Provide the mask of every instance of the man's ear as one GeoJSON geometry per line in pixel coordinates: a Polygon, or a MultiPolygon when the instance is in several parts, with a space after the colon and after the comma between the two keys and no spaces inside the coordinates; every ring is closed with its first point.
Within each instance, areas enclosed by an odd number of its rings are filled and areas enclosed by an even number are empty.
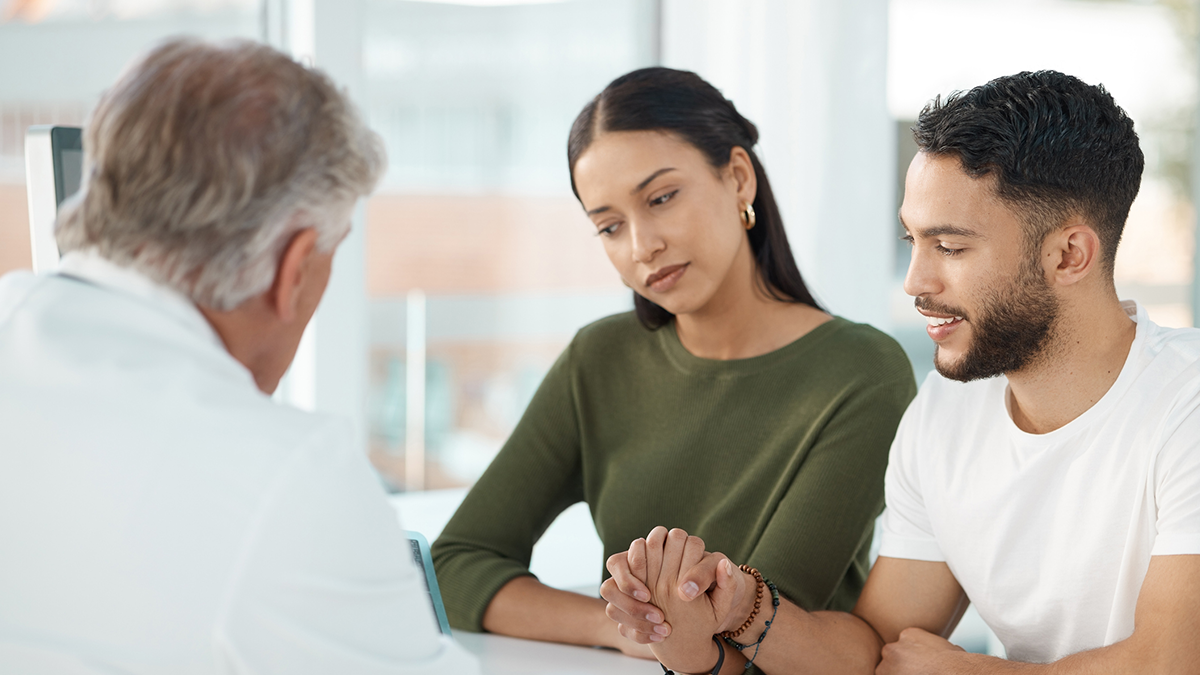
{"type": "Polygon", "coordinates": [[[269,298],[271,308],[279,319],[286,324],[296,319],[300,290],[304,285],[310,257],[316,247],[317,233],[314,228],[306,228],[297,232],[285,248],[279,262],[269,298]]]}
{"type": "Polygon", "coordinates": [[[1092,274],[1100,265],[1102,247],[1099,237],[1093,228],[1078,217],[1073,217],[1062,229],[1048,236],[1043,247],[1043,254],[1047,270],[1057,284],[1066,286],[1075,284],[1092,274]]]}

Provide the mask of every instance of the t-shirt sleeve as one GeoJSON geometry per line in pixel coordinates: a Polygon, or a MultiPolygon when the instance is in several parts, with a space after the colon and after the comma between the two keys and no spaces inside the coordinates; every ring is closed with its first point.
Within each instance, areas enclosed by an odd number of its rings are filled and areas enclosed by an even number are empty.
{"type": "Polygon", "coordinates": [[[562,511],[583,498],[580,458],[580,432],[573,400],[572,346],[567,348],[548,372],[509,439],[468,494],[431,548],[449,622],[455,628],[481,632],[484,613],[496,593],[509,581],[520,576],[532,576],[529,567],[534,544],[562,511]]]}
{"type": "Polygon", "coordinates": [[[315,435],[309,448],[294,455],[269,492],[235,574],[215,635],[218,658],[226,672],[307,674],[340,673],[406,675],[479,672],[475,658],[440,632],[422,579],[412,560],[408,541],[363,453],[350,446],[348,428],[332,423],[315,435]]]}
{"type": "Polygon", "coordinates": [[[1164,444],[1158,456],[1155,472],[1157,516],[1156,523],[1157,536],[1151,555],[1169,555],[1200,554],[1200,401],[1194,400],[1164,444]]]}
{"type": "Polygon", "coordinates": [[[944,562],[945,558],[936,540],[922,494],[919,447],[921,412],[924,402],[932,394],[931,377],[905,413],[891,447],[885,479],[885,492],[886,508],[881,519],[881,539],[880,556],[927,561],[944,562]]]}

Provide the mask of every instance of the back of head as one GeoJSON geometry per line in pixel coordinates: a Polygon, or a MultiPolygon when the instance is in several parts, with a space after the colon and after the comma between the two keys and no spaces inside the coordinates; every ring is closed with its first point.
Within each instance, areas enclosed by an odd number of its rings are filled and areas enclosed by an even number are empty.
{"type": "Polygon", "coordinates": [[[913,132],[920,150],[934,154],[958,156],[964,171],[973,176],[995,175],[998,196],[1014,207],[1026,224],[1026,242],[1036,250],[1046,235],[1063,226],[1068,218],[1081,215],[1100,237],[1103,251],[1102,263],[1109,276],[1130,207],[1139,190],[1144,161],[1132,121],[1102,86],[1091,86],[1074,77],[1050,70],[1001,77],[963,93],[954,93],[945,100],[935,99],[922,111],[913,132]]]}
{"type": "MultiPolygon", "coordinates": [[[[598,135],[608,132],[637,131],[660,131],[673,134],[698,149],[715,170],[729,165],[733,147],[742,147],[749,156],[756,175],[757,191],[753,204],[757,222],[748,235],[762,286],[769,295],[780,301],[818,306],[802,277],[793,257],[769,180],[753,149],[758,141],[758,130],[713,86],[695,73],[662,67],[652,67],[633,71],[614,80],[580,112],[573,124],[568,141],[568,158],[573,190],[578,198],[574,175],[576,162],[598,135]]],[[[635,308],[642,323],[653,330],[664,325],[673,317],[668,311],[635,293],[635,308]]]]}
{"type": "Polygon", "coordinates": [[[85,130],[85,173],[80,192],[64,208],[55,233],[62,252],[92,249],[113,262],[131,268],[190,297],[197,304],[224,312],[269,288],[282,251],[296,231],[310,226],[318,229],[318,248],[331,252],[349,225],[329,217],[372,190],[386,164],[381,140],[364,125],[353,106],[324,74],[303,66],[270,47],[244,40],[212,44],[193,39],[176,39],[161,44],[132,65],[100,101],[85,130]]]}

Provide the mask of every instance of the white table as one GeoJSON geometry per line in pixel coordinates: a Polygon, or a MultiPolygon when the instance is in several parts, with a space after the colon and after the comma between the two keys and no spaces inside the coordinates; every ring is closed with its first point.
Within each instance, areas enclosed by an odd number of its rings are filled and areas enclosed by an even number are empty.
{"type": "Polygon", "coordinates": [[[615,673],[637,675],[662,675],[663,671],[657,662],[626,656],[614,650],[532,641],[495,635],[455,631],[453,635],[460,644],[479,658],[482,675],[611,675],[615,673]]]}

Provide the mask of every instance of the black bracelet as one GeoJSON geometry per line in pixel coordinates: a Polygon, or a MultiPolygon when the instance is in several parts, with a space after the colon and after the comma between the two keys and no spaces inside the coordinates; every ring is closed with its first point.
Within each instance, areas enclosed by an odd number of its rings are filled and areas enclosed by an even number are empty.
{"type": "MultiPolygon", "coordinates": [[[[709,675],[718,675],[722,667],[725,656],[724,646],[718,636],[714,635],[712,639],[718,648],[719,653],[717,662],[709,673],[709,675]]],[[[663,669],[665,675],[675,675],[674,671],[670,670],[660,662],[660,665],[663,669]]]]}

